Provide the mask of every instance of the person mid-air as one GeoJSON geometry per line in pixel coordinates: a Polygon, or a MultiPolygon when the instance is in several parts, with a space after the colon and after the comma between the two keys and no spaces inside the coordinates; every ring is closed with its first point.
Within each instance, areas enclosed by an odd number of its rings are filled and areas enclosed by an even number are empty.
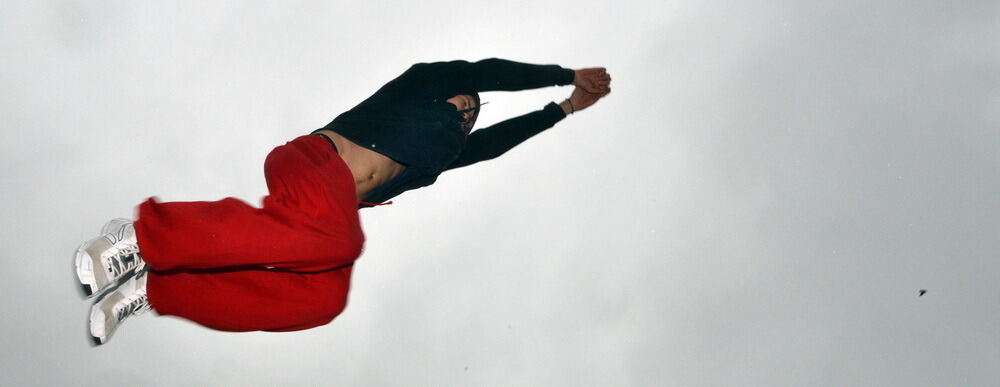
{"type": "Polygon", "coordinates": [[[442,172],[495,158],[573,113],[588,108],[610,92],[610,76],[604,68],[567,69],[556,65],[535,65],[494,58],[474,62],[456,61],[415,64],[349,111],[342,113],[326,126],[274,148],[264,160],[264,175],[268,190],[259,209],[231,196],[217,201],[159,202],[153,196],[138,206],[136,220],[117,218],[104,225],[99,236],[80,245],[75,255],[75,273],[85,296],[98,298],[90,310],[90,333],[95,344],[105,344],[123,320],[151,309],[160,314],[181,317],[213,329],[225,331],[294,331],[325,325],[345,309],[354,260],[360,256],[365,239],[359,220],[358,209],[382,204],[403,192],[432,184],[442,172]],[[576,86],[568,98],[560,103],[548,103],[544,108],[473,131],[481,106],[478,92],[513,91],[568,84],[576,86]]]}

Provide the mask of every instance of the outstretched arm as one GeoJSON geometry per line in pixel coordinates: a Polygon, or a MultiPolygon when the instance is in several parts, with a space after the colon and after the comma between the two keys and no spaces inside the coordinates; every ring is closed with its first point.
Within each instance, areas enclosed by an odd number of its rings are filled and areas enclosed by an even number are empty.
{"type": "Polygon", "coordinates": [[[495,58],[491,58],[473,62],[458,60],[445,62],[423,63],[415,64],[403,75],[423,92],[443,98],[466,93],[492,91],[513,91],[560,85],[570,84],[575,76],[575,71],[556,65],[544,65],[530,64],[495,58]]]}
{"type": "Polygon", "coordinates": [[[551,127],[566,116],[562,109],[554,103],[549,103],[544,109],[506,120],[486,128],[473,131],[467,138],[466,145],[459,157],[445,169],[448,170],[465,166],[478,162],[495,158],[531,137],[551,127]]]}
{"type": "Polygon", "coordinates": [[[550,103],[543,109],[504,121],[489,127],[472,132],[468,137],[465,148],[459,156],[446,170],[457,168],[473,164],[477,162],[496,158],[531,137],[551,127],[569,114],[588,108],[610,92],[609,84],[610,76],[607,80],[607,92],[597,94],[587,92],[581,87],[576,87],[570,96],[560,104],[550,103]]]}
{"type": "Polygon", "coordinates": [[[466,93],[494,91],[513,91],[538,88],[549,86],[573,84],[593,93],[606,92],[607,84],[602,78],[606,73],[604,68],[590,68],[575,70],[567,69],[557,65],[544,65],[530,64],[495,58],[491,58],[473,62],[458,60],[445,62],[423,63],[414,64],[401,78],[402,86],[410,88],[412,92],[426,93],[439,98],[444,98],[466,93]]]}

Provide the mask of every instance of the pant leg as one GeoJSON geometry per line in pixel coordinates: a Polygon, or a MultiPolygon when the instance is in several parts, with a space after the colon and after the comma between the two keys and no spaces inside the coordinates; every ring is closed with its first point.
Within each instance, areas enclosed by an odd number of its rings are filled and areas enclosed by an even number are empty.
{"type": "Polygon", "coordinates": [[[262,330],[267,331],[294,331],[325,325],[342,312],[346,306],[352,267],[343,268],[319,273],[306,274],[268,270],[245,270],[210,274],[202,273],[185,273],[161,274],[154,272],[148,273],[147,289],[150,305],[158,314],[175,316],[187,319],[213,329],[237,332],[262,330]]]}
{"type": "Polygon", "coordinates": [[[271,267],[288,271],[317,272],[350,264],[360,255],[364,239],[358,216],[354,180],[347,165],[322,137],[305,135],[273,149],[266,158],[264,169],[269,194],[262,199],[262,208],[255,208],[236,198],[228,198],[211,202],[158,202],[152,197],[139,206],[135,227],[141,255],[150,267],[158,271],[184,271],[206,269],[246,269],[271,267]]]}
{"type": "Polygon", "coordinates": [[[181,317],[211,328],[227,331],[288,331],[306,329],[328,323],[346,307],[353,261],[360,255],[364,239],[358,217],[354,181],[349,169],[324,139],[318,136],[303,136],[274,149],[265,160],[265,177],[269,191],[260,210],[232,197],[213,202],[180,202],[158,203],[152,198],[139,206],[135,228],[141,254],[150,267],[146,286],[150,304],[158,314],[181,317]]]}

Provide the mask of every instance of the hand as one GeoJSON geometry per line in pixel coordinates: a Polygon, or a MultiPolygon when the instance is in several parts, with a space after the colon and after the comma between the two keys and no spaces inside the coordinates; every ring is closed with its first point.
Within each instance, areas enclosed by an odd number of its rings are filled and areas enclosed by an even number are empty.
{"type": "Polygon", "coordinates": [[[597,67],[593,68],[587,68],[576,70],[572,85],[583,88],[586,91],[592,93],[606,93],[610,91],[610,84],[611,78],[604,67],[597,67]]]}
{"type": "Polygon", "coordinates": [[[597,102],[601,98],[602,98],[611,92],[609,88],[607,92],[601,93],[589,93],[580,87],[576,87],[569,98],[561,103],[560,104],[565,114],[570,114],[578,111],[583,110],[597,102]]]}

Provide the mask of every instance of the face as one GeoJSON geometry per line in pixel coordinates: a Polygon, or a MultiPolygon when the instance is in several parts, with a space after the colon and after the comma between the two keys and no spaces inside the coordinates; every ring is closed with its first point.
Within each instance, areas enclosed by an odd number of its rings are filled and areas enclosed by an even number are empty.
{"type": "Polygon", "coordinates": [[[461,126],[462,131],[469,134],[478,116],[479,110],[479,104],[477,100],[474,96],[466,94],[461,94],[450,98],[446,101],[456,106],[457,111],[469,110],[463,112],[462,115],[463,120],[461,126]]]}

